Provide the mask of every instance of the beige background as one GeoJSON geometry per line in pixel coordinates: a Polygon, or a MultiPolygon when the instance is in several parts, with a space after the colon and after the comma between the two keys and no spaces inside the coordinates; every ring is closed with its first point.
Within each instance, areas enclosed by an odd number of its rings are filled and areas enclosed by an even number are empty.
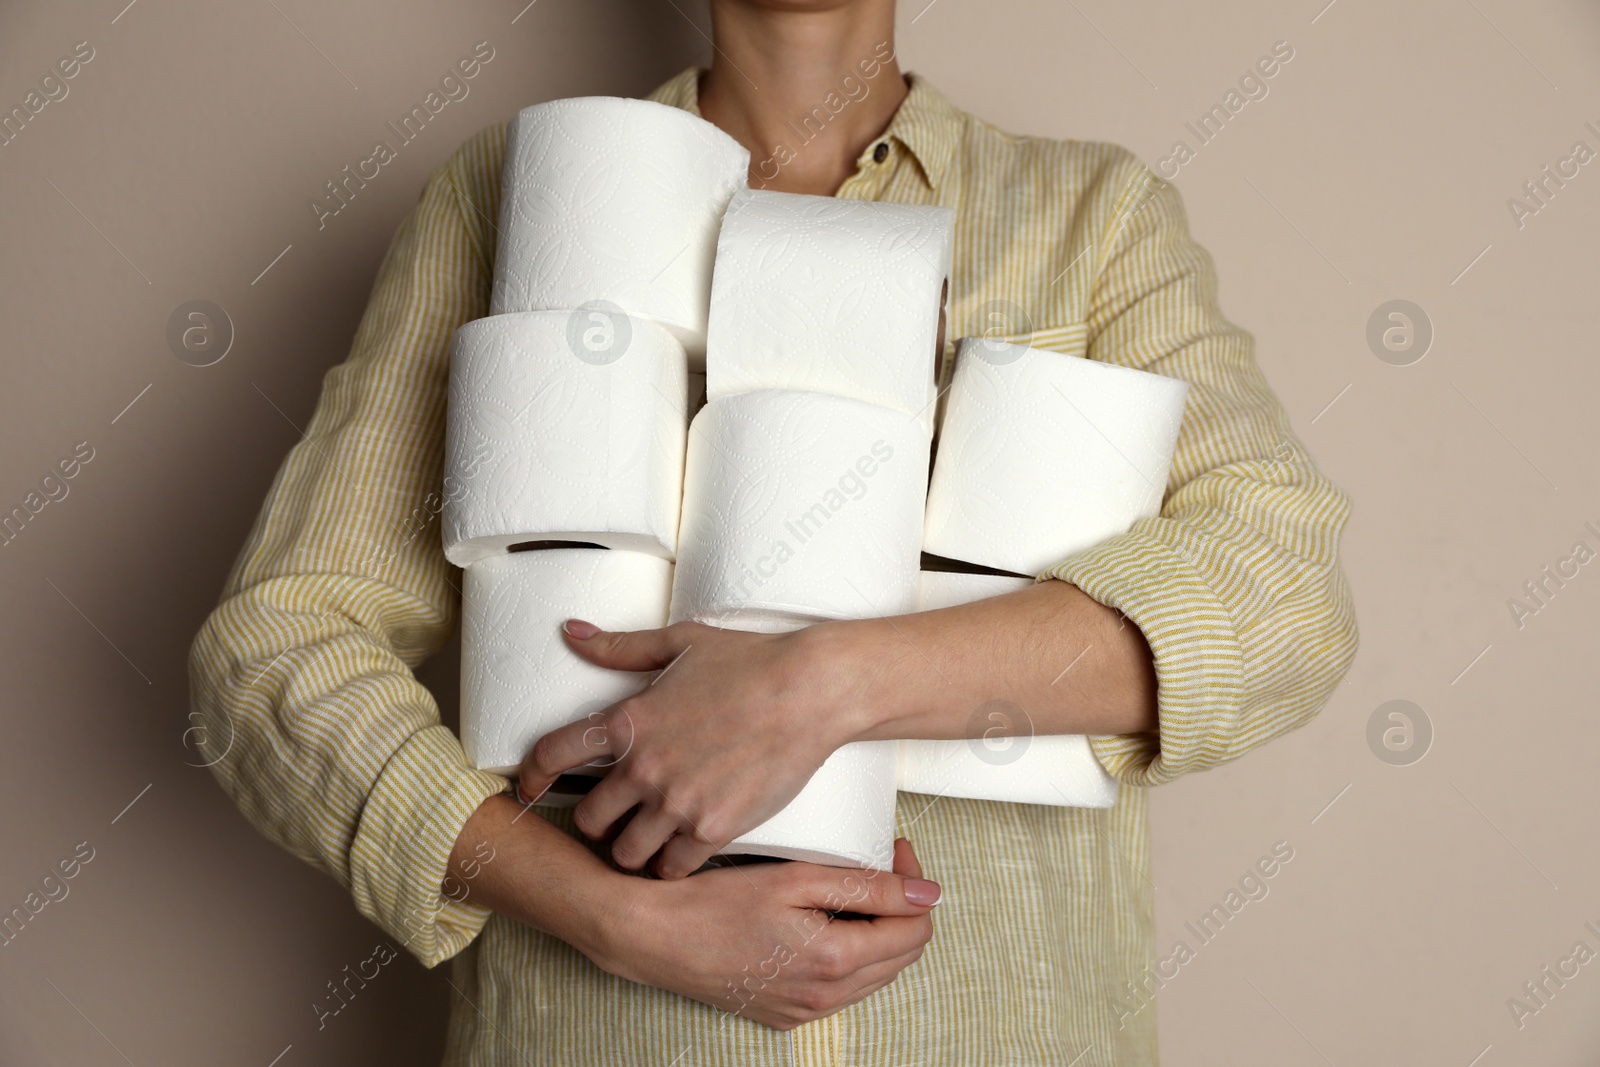
{"type": "MultiPolygon", "coordinates": [[[[1599,521],[1594,313],[1600,163],[1590,164],[1519,230],[1505,201],[1581,139],[1600,149],[1599,15],[1591,4],[1468,0],[1167,3],[1163,0],[914,0],[901,11],[900,55],[962,106],[1014,131],[1121,141],[1152,163],[1278,39],[1296,56],[1178,177],[1195,233],[1217,258],[1225,311],[1257,334],[1260,358],[1309,449],[1357,501],[1344,556],[1358,598],[1363,650],[1348,681],[1312,725],[1232,766],[1160,789],[1153,800],[1159,945],[1165,950],[1279,840],[1294,846],[1293,862],[1166,986],[1159,1011],[1166,1064],[1574,1064],[1600,1056],[1600,962],[1586,966],[1519,1030],[1506,1001],[1600,925],[1596,692],[1600,562],[1585,567],[1519,631],[1506,601],[1599,521]],[[1405,368],[1380,362],[1364,341],[1368,315],[1394,297],[1421,304],[1437,333],[1427,357],[1405,368]],[[1378,760],[1365,739],[1374,708],[1403,697],[1422,707],[1436,732],[1426,759],[1400,768],[1378,760]]],[[[0,913],[12,909],[83,840],[95,857],[0,956],[0,1061],[10,1065],[435,1063],[450,992],[443,974],[400,962],[318,1033],[311,1003],[380,939],[333,884],[256,837],[187,750],[185,655],[281,459],[310,415],[324,371],[343,358],[387,241],[430,169],[473,131],[531,102],[570,94],[638,94],[707,53],[699,7],[668,2],[281,0],[227,6],[183,0],[0,5],[0,106],[9,109],[81,39],[96,56],[0,157],[0,314],[6,355],[0,387],[0,511],[17,504],[83,440],[95,457],[0,555],[4,728],[0,768],[0,913]],[[483,74],[320,233],[305,202],[481,40],[496,50],[483,74]],[[227,358],[203,369],[178,361],[164,339],[172,309],[199,297],[225,307],[238,332],[227,358]]],[[[435,662],[428,679],[453,703],[453,663],[435,662]]]]}

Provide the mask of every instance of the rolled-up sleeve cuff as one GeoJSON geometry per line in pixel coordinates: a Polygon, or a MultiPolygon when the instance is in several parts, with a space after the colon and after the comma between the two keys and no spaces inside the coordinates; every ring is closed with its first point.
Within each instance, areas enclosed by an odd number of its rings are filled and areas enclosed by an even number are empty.
{"type": "Polygon", "coordinates": [[[1245,664],[1234,618],[1198,569],[1172,546],[1152,532],[1174,525],[1169,520],[1145,519],[1124,534],[1073,555],[1039,574],[1038,580],[1059,579],[1069,582],[1103,605],[1119,611],[1140,628],[1152,652],[1158,687],[1158,734],[1091,736],[1091,748],[1108,773],[1125,783],[1142,786],[1158,785],[1191,771],[1213,766],[1230,757],[1243,697],[1245,664]]]}
{"type": "Polygon", "coordinates": [[[471,769],[456,735],[440,724],[415,732],[390,758],[367,799],[350,855],[351,888],[358,909],[390,934],[429,968],[458,953],[475,938],[491,914],[484,906],[450,900],[441,892],[451,852],[463,826],[485,799],[508,788],[508,778],[471,769]]]}

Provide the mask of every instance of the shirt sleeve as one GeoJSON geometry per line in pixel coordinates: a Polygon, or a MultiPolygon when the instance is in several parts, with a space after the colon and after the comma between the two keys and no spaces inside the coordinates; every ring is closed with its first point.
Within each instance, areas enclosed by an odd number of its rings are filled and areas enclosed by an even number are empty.
{"type": "Polygon", "coordinates": [[[486,313],[493,262],[482,210],[499,176],[474,163],[493,151],[495,127],[474,138],[434,174],[387,250],[347,361],[329,371],[310,426],[283,463],[216,608],[192,644],[190,663],[193,739],[220,783],[260,832],[346,886],[360,911],[431,967],[467,946],[489,917],[484,907],[449,900],[441,893],[450,851],[466,820],[485,798],[506,788],[507,779],[474,770],[412,669],[443,646],[460,610],[455,574],[442,553],[438,521],[450,335],[459,324],[486,313]]]}
{"type": "Polygon", "coordinates": [[[1255,361],[1253,336],[1223,318],[1211,256],[1191,238],[1178,192],[1130,156],[1124,159],[1102,267],[1088,301],[1089,358],[1187,380],[1191,389],[1162,511],[1121,535],[1064,559],[1038,576],[1066,580],[1138,624],[1152,650],[1158,686],[1158,733],[1092,737],[1092,748],[1110,774],[1131,785],[1154,785],[1225,762],[1308,721],[1323,705],[1352,662],[1358,637],[1351,598],[1338,558],[1339,536],[1351,509],[1348,497],[1321,472],[1291,432],[1288,419],[1255,361]]]}

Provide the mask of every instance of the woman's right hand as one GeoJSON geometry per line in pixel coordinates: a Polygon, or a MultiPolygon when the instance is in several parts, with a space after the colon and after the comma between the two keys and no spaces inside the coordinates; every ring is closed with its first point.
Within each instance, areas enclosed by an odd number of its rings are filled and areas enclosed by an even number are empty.
{"type": "Polygon", "coordinates": [[[908,840],[896,840],[894,872],[828,867],[799,862],[777,862],[707,870],[678,881],[631,879],[606,936],[585,950],[599,967],[627,979],[669,990],[783,1031],[832,1014],[886,986],[919,958],[932,936],[931,909],[939,901],[940,887],[921,878],[921,869],[908,840]],[[844,911],[869,917],[837,920],[827,913],[844,911]]]}

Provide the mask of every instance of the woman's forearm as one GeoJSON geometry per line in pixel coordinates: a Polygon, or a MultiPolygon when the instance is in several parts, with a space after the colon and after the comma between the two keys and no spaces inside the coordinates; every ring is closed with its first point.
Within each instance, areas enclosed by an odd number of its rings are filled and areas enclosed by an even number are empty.
{"type": "Polygon", "coordinates": [[[994,723],[987,713],[1010,704],[1025,715],[1021,729],[1034,734],[1118,734],[1156,731],[1156,679],[1150,650],[1138,626],[1068,583],[1052,579],[1018,591],[954,607],[896,617],[827,623],[812,628],[815,662],[840,680],[843,713],[854,717],[857,739],[981,737],[994,723]]]}
{"type": "Polygon", "coordinates": [[[467,900],[563,940],[600,963],[609,954],[623,920],[628,887],[636,879],[613,870],[584,845],[509,796],[501,794],[486,799],[469,819],[455,842],[443,891],[448,897],[467,900]]]}
{"type": "Polygon", "coordinates": [[[655,630],[607,632],[582,619],[565,623],[568,646],[590,663],[610,669],[660,672],[650,686],[595,715],[545,734],[519,767],[519,785],[531,798],[540,795],[561,774],[603,757],[617,764],[580,804],[574,818],[580,831],[597,839],[624,822],[611,851],[618,864],[633,870],[665,848],[658,873],[669,878],[690,874],[720,847],[784,809],[835,749],[852,741],[1009,735],[1122,734],[1156,731],[1156,680],[1151,654],[1138,627],[1065,582],[1053,581],[959,607],[877,619],[828,621],[782,634],[745,633],[686,621],[655,630]]]}

